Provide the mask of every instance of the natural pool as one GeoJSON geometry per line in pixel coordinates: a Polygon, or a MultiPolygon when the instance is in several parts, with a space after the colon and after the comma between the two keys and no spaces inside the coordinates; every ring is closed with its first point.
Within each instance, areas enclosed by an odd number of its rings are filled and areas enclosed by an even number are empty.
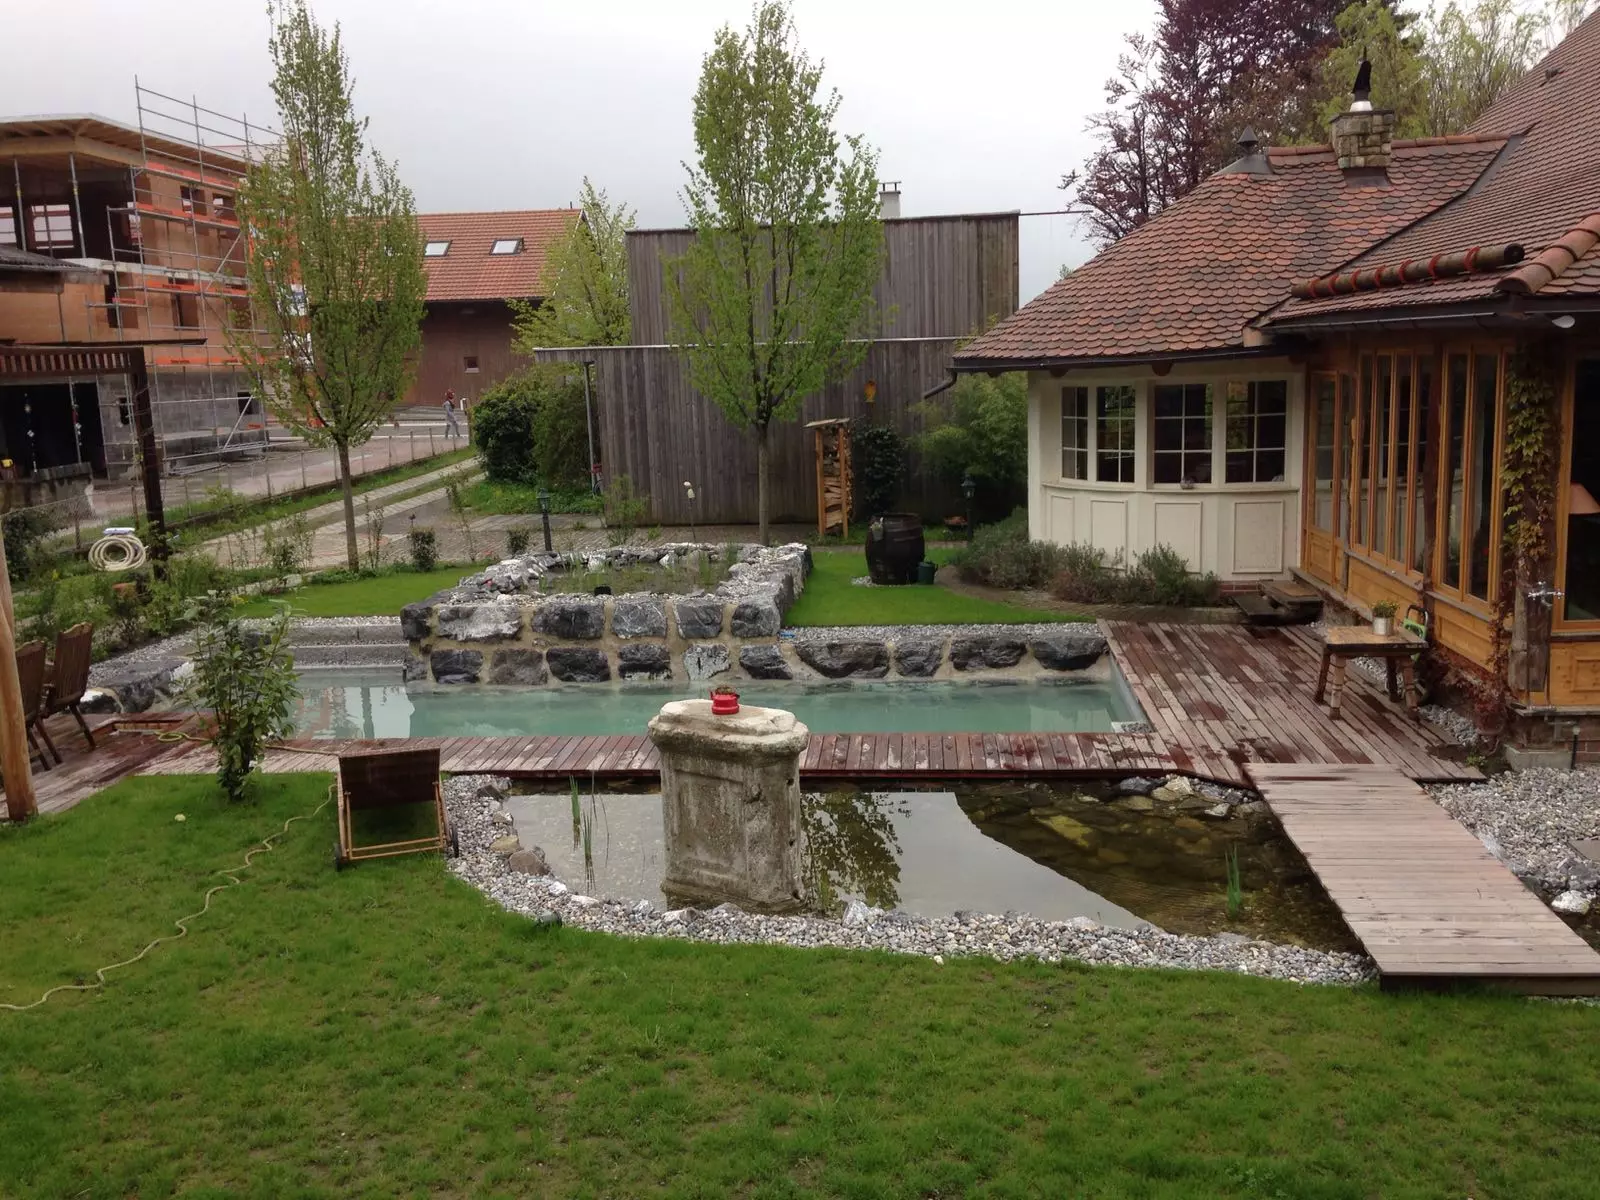
{"type": "MultiPolygon", "coordinates": [[[[332,738],[642,734],[649,719],[668,701],[706,696],[710,684],[581,685],[531,688],[405,686],[395,670],[381,672],[321,669],[303,672],[299,682],[302,699],[296,722],[299,735],[332,738]]],[[[828,683],[824,684],[739,682],[742,704],[787,708],[816,733],[869,732],[1109,732],[1116,723],[1143,719],[1122,681],[1113,681],[828,683]]]]}
{"type": "MultiPolygon", "coordinates": [[[[1171,932],[1203,935],[1225,932],[1324,949],[1355,950],[1356,945],[1318,882],[1269,816],[1210,819],[1196,814],[1212,801],[1195,796],[1169,805],[1095,785],[1063,787],[1009,781],[938,791],[864,791],[847,787],[806,793],[803,820],[808,898],[813,909],[836,912],[849,899],[937,918],[964,909],[996,913],[1018,910],[1049,921],[1082,916],[1112,927],[1139,928],[1151,924],[1171,932]],[[1238,863],[1238,906],[1229,912],[1229,860],[1238,863]]],[[[522,843],[542,848],[553,872],[570,886],[607,898],[662,900],[663,838],[660,795],[580,786],[569,790],[517,795],[506,801],[522,843]]]]}

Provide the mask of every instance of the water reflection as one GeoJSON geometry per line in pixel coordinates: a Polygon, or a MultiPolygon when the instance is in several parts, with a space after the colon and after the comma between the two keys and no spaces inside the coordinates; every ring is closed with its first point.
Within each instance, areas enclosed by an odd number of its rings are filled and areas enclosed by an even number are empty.
{"type": "Polygon", "coordinates": [[[901,851],[894,820],[911,815],[904,794],[837,791],[803,795],[802,824],[804,843],[803,872],[808,901],[821,912],[839,911],[848,898],[858,898],[871,906],[887,909],[898,907],[901,851]]]}

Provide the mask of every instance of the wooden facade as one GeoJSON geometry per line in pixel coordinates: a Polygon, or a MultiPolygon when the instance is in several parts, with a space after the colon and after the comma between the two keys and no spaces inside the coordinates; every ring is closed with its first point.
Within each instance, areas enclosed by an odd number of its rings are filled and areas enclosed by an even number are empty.
{"type": "Polygon", "coordinates": [[[404,402],[408,406],[440,405],[447,389],[470,407],[484,392],[530,361],[513,353],[512,313],[508,304],[500,300],[480,300],[468,302],[428,302],[421,329],[421,349],[417,370],[404,402]]]}

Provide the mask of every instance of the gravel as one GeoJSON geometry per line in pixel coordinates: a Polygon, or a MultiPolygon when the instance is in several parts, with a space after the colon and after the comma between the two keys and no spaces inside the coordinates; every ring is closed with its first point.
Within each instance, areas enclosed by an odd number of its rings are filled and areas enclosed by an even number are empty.
{"type": "Polygon", "coordinates": [[[1501,774],[1481,783],[1440,785],[1430,789],[1439,805],[1480,838],[1492,853],[1548,899],[1569,889],[1592,899],[1600,894],[1600,864],[1578,852],[1575,842],[1600,838],[1600,770],[1584,769],[1573,771],[1538,768],[1501,774]]]}
{"type": "Polygon", "coordinates": [[[883,950],[931,957],[938,963],[953,955],[983,956],[1005,961],[1026,957],[1052,963],[1068,960],[1098,965],[1219,970],[1302,983],[1356,985],[1376,978],[1371,962],[1362,956],[1279,945],[1227,934],[1210,937],[1183,936],[1152,929],[1134,931],[1110,928],[1080,916],[1065,922],[1044,921],[1016,911],[1002,916],[967,912],[934,920],[897,910],[886,912],[853,903],[842,920],[821,917],[753,915],[726,904],[707,912],[691,908],[663,911],[650,901],[591,897],[556,879],[515,873],[488,846],[506,835],[506,826],[493,820],[500,803],[480,789],[488,777],[457,776],[444,783],[445,801],[460,838],[461,856],[450,861],[450,870],[506,909],[540,921],[630,937],[668,937],[720,944],[745,943],[883,950]]]}
{"type": "Polygon", "coordinates": [[[918,639],[948,640],[965,636],[991,636],[1000,635],[1022,641],[1049,636],[1062,630],[1063,623],[997,624],[973,623],[969,624],[825,627],[821,626],[792,627],[784,630],[784,636],[792,636],[794,641],[877,641],[898,643],[918,639]]]}

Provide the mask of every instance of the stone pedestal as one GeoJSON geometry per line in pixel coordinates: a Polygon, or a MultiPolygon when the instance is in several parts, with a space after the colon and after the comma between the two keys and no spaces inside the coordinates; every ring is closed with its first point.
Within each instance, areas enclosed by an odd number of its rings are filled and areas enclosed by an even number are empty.
{"type": "Polygon", "coordinates": [[[707,699],[668,703],[649,724],[649,735],[660,751],[666,870],[662,891],[701,906],[728,901],[755,912],[795,911],[803,907],[801,868],[801,799],[798,762],[808,740],[808,729],[784,710],[747,707],[734,716],[713,716],[707,699]]]}

